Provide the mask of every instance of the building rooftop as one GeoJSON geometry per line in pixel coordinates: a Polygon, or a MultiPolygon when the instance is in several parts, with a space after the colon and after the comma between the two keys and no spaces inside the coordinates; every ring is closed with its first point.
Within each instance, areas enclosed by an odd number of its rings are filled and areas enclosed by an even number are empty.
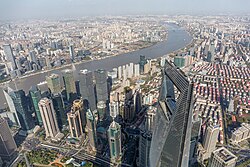
{"type": "Polygon", "coordinates": [[[224,147],[222,147],[218,149],[213,152],[213,154],[214,154],[224,162],[227,163],[233,160],[237,159],[237,157],[232,153],[224,147]]]}

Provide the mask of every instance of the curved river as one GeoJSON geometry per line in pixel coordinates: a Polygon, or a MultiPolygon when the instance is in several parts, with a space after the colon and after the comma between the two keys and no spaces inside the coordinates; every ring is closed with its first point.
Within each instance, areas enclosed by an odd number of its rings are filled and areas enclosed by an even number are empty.
{"type": "MultiPolygon", "coordinates": [[[[189,34],[184,28],[180,27],[175,24],[167,24],[166,26],[168,30],[168,34],[167,39],[152,46],[139,50],[103,59],[80,63],[75,65],[76,70],[87,69],[93,71],[97,69],[101,69],[110,70],[114,68],[131,62],[138,63],[140,55],[144,55],[148,58],[158,58],[162,56],[182,48],[184,47],[192,41],[192,37],[189,34]]],[[[17,88],[25,90],[27,93],[31,86],[39,83],[45,80],[46,75],[49,75],[51,72],[60,74],[60,70],[53,70],[49,72],[39,73],[32,76],[26,78],[22,78],[16,81],[17,88]]],[[[0,88],[0,108],[6,107],[5,100],[3,93],[2,88],[0,88]]],[[[11,88],[15,88],[14,83],[10,81],[9,85],[11,88]]]]}

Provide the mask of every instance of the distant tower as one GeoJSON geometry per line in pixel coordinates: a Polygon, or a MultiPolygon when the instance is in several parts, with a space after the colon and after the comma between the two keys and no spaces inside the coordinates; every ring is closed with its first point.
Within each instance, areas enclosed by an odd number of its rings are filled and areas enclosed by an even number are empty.
{"type": "Polygon", "coordinates": [[[61,88],[60,79],[59,75],[55,74],[51,74],[51,75],[46,77],[46,79],[47,85],[50,90],[52,94],[56,94],[61,93],[61,88]]]}
{"type": "Polygon", "coordinates": [[[67,119],[65,111],[65,106],[63,101],[63,97],[62,97],[61,93],[57,93],[59,94],[53,94],[52,97],[53,104],[55,112],[56,112],[56,116],[58,124],[60,130],[62,130],[63,126],[67,124],[67,119]]]}
{"type": "Polygon", "coordinates": [[[99,69],[94,72],[95,74],[96,86],[97,102],[101,101],[105,101],[105,103],[108,99],[108,93],[107,76],[107,72],[105,70],[99,69]]]}
{"type": "Polygon", "coordinates": [[[7,45],[3,45],[3,48],[7,61],[11,62],[12,70],[13,70],[17,69],[17,64],[16,66],[15,58],[13,52],[13,51],[10,44],[5,44],[7,45]]]}
{"type": "Polygon", "coordinates": [[[218,140],[219,131],[219,127],[218,125],[214,126],[210,125],[208,126],[207,126],[203,142],[202,144],[204,149],[206,150],[206,155],[208,156],[204,156],[206,160],[209,156],[210,158],[211,153],[216,149],[216,144],[218,140]]]}
{"type": "Polygon", "coordinates": [[[105,118],[106,116],[107,118],[107,113],[106,115],[107,110],[106,103],[103,101],[99,101],[97,104],[98,117],[99,121],[103,121],[105,118]]]}
{"type": "Polygon", "coordinates": [[[2,118],[0,118],[0,158],[2,158],[4,160],[10,160],[12,156],[16,151],[17,147],[13,137],[10,131],[10,129],[8,125],[6,120],[2,118]]]}
{"type": "Polygon", "coordinates": [[[83,100],[87,100],[89,105],[89,107],[93,112],[96,108],[96,101],[94,89],[93,76],[91,71],[85,70],[81,70],[79,74],[80,88],[80,93],[83,99],[83,100]]]}
{"type": "Polygon", "coordinates": [[[89,141],[90,146],[93,151],[96,151],[97,143],[96,128],[96,122],[93,114],[89,108],[86,114],[87,122],[87,130],[89,141]]]}
{"type": "Polygon", "coordinates": [[[237,158],[236,156],[224,147],[222,147],[214,151],[213,152],[208,166],[211,167],[234,167],[236,166],[237,158]]]}
{"type": "Polygon", "coordinates": [[[140,54],[140,59],[139,63],[140,67],[140,73],[143,74],[144,72],[144,65],[147,64],[147,60],[145,56],[141,55],[140,54]]]}
{"type": "Polygon", "coordinates": [[[30,62],[32,62],[36,64],[38,64],[37,58],[34,50],[29,52],[29,56],[30,62]]]}
{"type": "Polygon", "coordinates": [[[41,125],[39,126],[43,125],[43,124],[40,112],[38,105],[38,104],[42,97],[41,95],[41,91],[35,86],[32,86],[29,92],[32,100],[33,107],[35,111],[37,121],[38,125],[41,125]]]}
{"type": "Polygon", "coordinates": [[[140,135],[139,146],[139,167],[149,167],[149,154],[150,148],[152,137],[152,136],[151,132],[147,131],[143,131],[143,133],[142,131],[140,135]]]}
{"type": "MultiPolygon", "coordinates": [[[[22,130],[28,131],[32,129],[34,126],[34,124],[31,113],[28,106],[29,106],[27,98],[24,91],[23,90],[20,90],[16,91],[12,91],[8,92],[8,93],[12,100],[12,104],[14,105],[22,130]]],[[[12,106],[9,107],[12,108],[12,106]]]]}
{"type": "Polygon", "coordinates": [[[70,133],[71,133],[71,137],[78,138],[82,136],[84,131],[83,126],[82,117],[81,119],[81,114],[83,111],[82,101],[80,100],[75,100],[73,103],[73,105],[71,109],[71,112],[67,113],[69,125],[70,133]]]}
{"type": "Polygon", "coordinates": [[[109,141],[110,153],[112,163],[113,162],[115,162],[120,159],[122,155],[121,144],[121,128],[119,124],[114,121],[110,124],[108,131],[109,141]]]}
{"type": "Polygon", "coordinates": [[[77,95],[76,88],[74,77],[73,71],[71,69],[67,69],[62,71],[63,75],[63,79],[67,95],[67,99],[68,101],[72,101],[76,99],[76,93],[77,95]]]}
{"type": "Polygon", "coordinates": [[[56,113],[55,113],[53,104],[51,99],[46,98],[42,98],[44,99],[41,99],[38,105],[39,105],[40,112],[42,117],[43,123],[45,130],[46,134],[46,138],[52,137],[50,138],[55,138],[57,134],[61,133],[60,132],[57,121],[56,117],[56,113]]]}
{"type": "Polygon", "coordinates": [[[207,57],[208,62],[214,62],[215,60],[215,48],[214,43],[211,43],[207,57]]]}
{"type": "Polygon", "coordinates": [[[72,61],[73,61],[75,57],[74,54],[74,47],[75,46],[71,45],[69,46],[70,58],[72,61]]]}

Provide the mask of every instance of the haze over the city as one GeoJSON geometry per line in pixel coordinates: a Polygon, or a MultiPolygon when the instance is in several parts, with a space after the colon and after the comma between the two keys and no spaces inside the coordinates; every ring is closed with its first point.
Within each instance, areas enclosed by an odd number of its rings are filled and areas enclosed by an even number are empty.
{"type": "Polygon", "coordinates": [[[120,0],[52,0],[21,0],[0,0],[0,20],[12,19],[43,18],[51,18],[74,17],[88,16],[99,15],[119,15],[142,14],[209,14],[248,14],[250,10],[250,0],[211,0],[207,1],[195,0],[190,1],[186,0],[128,0],[124,1],[120,0]]]}

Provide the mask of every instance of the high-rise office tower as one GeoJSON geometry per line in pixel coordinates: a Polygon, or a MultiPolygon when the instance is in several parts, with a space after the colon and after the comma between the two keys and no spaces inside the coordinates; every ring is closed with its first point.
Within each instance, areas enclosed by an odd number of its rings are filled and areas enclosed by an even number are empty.
{"type": "Polygon", "coordinates": [[[136,112],[135,114],[135,109],[133,96],[133,92],[131,88],[127,87],[125,89],[125,98],[124,107],[123,118],[125,121],[126,122],[132,122],[134,119],[136,112]]]}
{"type": "Polygon", "coordinates": [[[211,154],[216,148],[216,144],[218,140],[219,130],[219,125],[214,125],[216,126],[210,125],[208,126],[207,127],[205,133],[204,139],[202,145],[203,147],[206,151],[206,155],[204,155],[204,159],[205,159],[209,158],[211,154]]]}
{"type": "Polygon", "coordinates": [[[109,105],[110,111],[110,115],[114,120],[119,114],[119,103],[114,101],[112,103],[111,101],[109,105]]]}
{"type": "Polygon", "coordinates": [[[64,104],[62,95],[59,93],[57,94],[53,94],[52,97],[53,104],[55,112],[56,112],[56,116],[58,124],[60,130],[62,130],[63,126],[67,124],[67,119],[65,110],[65,106],[64,104]]]}
{"type": "Polygon", "coordinates": [[[32,100],[33,107],[35,112],[38,125],[42,125],[43,124],[40,112],[38,105],[38,104],[42,97],[41,95],[41,91],[35,86],[32,86],[29,92],[32,100]]]}
{"type": "Polygon", "coordinates": [[[41,99],[38,105],[39,105],[40,112],[42,117],[43,123],[45,130],[46,134],[46,138],[52,138],[52,139],[56,137],[60,132],[57,121],[56,116],[56,115],[53,104],[51,99],[46,98],[42,98],[44,99],[41,99]]]}
{"type": "Polygon", "coordinates": [[[141,55],[140,54],[140,59],[139,63],[140,67],[140,74],[143,74],[144,72],[144,65],[147,64],[147,60],[145,56],[141,55]]]}
{"type": "Polygon", "coordinates": [[[4,52],[6,57],[7,61],[11,62],[12,70],[18,69],[17,68],[17,67],[15,59],[13,52],[13,51],[10,44],[5,44],[7,45],[3,45],[4,52]]]}
{"type": "MultiPolygon", "coordinates": [[[[31,130],[34,126],[34,124],[31,113],[29,108],[28,99],[26,96],[24,91],[23,90],[20,90],[16,91],[12,91],[8,92],[8,94],[11,98],[17,114],[19,122],[20,122],[21,128],[21,129],[26,131],[31,130]]],[[[12,109],[12,106],[11,107],[12,109]]]]}
{"type": "Polygon", "coordinates": [[[105,118],[106,116],[107,118],[107,110],[106,103],[103,101],[99,101],[97,104],[98,119],[99,121],[103,121],[105,118]]]}
{"type": "Polygon", "coordinates": [[[71,45],[69,46],[70,58],[72,61],[73,61],[75,57],[74,54],[74,47],[75,46],[71,45]]]}
{"type": "Polygon", "coordinates": [[[56,94],[61,93],[61,89],[60,78],[58,74],[51,74],[51,75],[46,77],[46,79],[47,85],[50,90],[52,94],[56,94]]]}
{"type": "Polygon", "coordinates": [[[11,92],[15,92],[9,87],[7,87],[7,88],[3,90],[4,95],[10,111],[10,114],[8,114],[8,117],[12,124],[17,126],[21,126],[18,116],[15,106],[14,102],[11,96],[10,95],[11,92]]]}
{"type": "Polygon", "coordinates": [[[142,131],[140,135],[139,144],[139,167],[150,167],[149,160],[149,154],[150,148],[152,137],[152,136],[151,132],[147,131],[142,131]]]}
{"type": "Polygon", "coordinates": [[[134,102],[135,100],[135,112],[138,113],[141,111],[142,107],[142,97],[140,91],[141,90],[137,90],[134,97],[135,98],[134,102]]]}
{"type": "Polygon", "coordinates": [[[17,147],[13,137],[10,131],[10,129],[6,120],[2,118],[0,118],[0,158],[2,158],[4,160],[10,160],[12,156],[16,151],[17,147]]]}
{"type": "Polygon", "coordinates": [[[133,121],[135,116],[135,109],[133,101],[129,100],[130,101],[125,102],[124,107],[123,120],[124,118],[125,122],[129,122],[129,123],[133,121]]]}
{"type": "Polygon", "coordinates": [[[94,89],[93,76],[91,71],[85,70],[81,70],[79,74],[80,88],[80,93],[83,99],[88,101],[89,107],[92,111],[96,109],[96,101],[94,89]]]}
{"type": "Polygon", "coordinates": [[[146,121],[145,122],[145,128],[146,130],[151,132],[152,133],[154,129],[155,125],[155,122],[156,108],[151,106],[147,109],[146,113],[147,112],[145,116],[146,121]]]}
{"type": "Polygon", "coordinates": [[[108,94],[107,77],[107,72],[105,70],[99,69],[94,72],[95,74],[96,88],[97,102],[101,101],[105,101],[105,103],[108,99],[108,94]]]}
{"type": "Polygon", "coordinates": [[[110,153],[112,163],[113,162],[115,162],[120,159],[122,155],[121,144],[121,128],[119,124],[114,121],[110,124],[108,131],[109,141],[110,153]]]}
{"type": "Polygon", "coordinates": [[[155,124],[154,132],[153,133],[150,151],[150,166],[153,167],[166,167],[164,166],[181,167],[188,166],[191,135],[191,131],[193,96],[192,94],[193,84],[184,76],[185,75],[170,63],[166,61],[165,66],[163,70],[163,75],[159,98],[159,104],[158,109],[156,113],[155,124]],[[177,99],[175,99],[174,90],[174,86],[178,89],[179,95],[177,99]]]}
{"type": "Polygon", "coordinates": [[[34,50],[32,51],[30,51],[29,54],[29,58],[30,62],[32,62],[38,64],[37,58],[34,50]]]}
{"type": "Polygon", "coordinates": [[[209,51],[207,56],[208,62],[214,62],[215,60],[215,46],[213,42],[212,42],[210,46],[209,51]]]}
{"type": "Polygon", "coordinates": [[[237,158],[236,156],[224,147],[222,147],[214,151],[213,152],[208,166],[211,167],[234,167],[236,166],[237,158]]]}
{"type": "Polygon", "coordinates": [[[197,152],[198,146],[198,142],[200,137],[201,121],[202,120],[197,119],[193,119],[192,125],[191,136],[190,150],[189,157],[189,166],[193,166],[197,161],[198,156],[197,152]]]}
{"type": "Polygon", "coordinates": [[[83,113],[83,108],[82,101],[80,100],[75,100],[73,103],[73,105],[71,109],[71,112],[67,113],[69,125],[70,133],[71,133],[71,137],[78,138],[82,136],[84,131],[83,127],[84,127],[82,122],[81,113],[82,111],[83,113]]]}
{"type": "Polygon", "coordinates": [[[91,110],[89,108],[86,114],[87,122],[87,130],[89,141],[90,146],[92,150],[92,151],[96,151],[97,143],[96,128],[96,123],[95,118],[91,110]]]}
{"type": "Polygon", "coordinates": [[[74,77],[73,70],[69,69],[67,69],[62,71],[64,84],[65,86],[67,96],[67,100],[70,101],[72,101],[76,99],[76,93],[77,95],[76,88],[74,77]]]}

